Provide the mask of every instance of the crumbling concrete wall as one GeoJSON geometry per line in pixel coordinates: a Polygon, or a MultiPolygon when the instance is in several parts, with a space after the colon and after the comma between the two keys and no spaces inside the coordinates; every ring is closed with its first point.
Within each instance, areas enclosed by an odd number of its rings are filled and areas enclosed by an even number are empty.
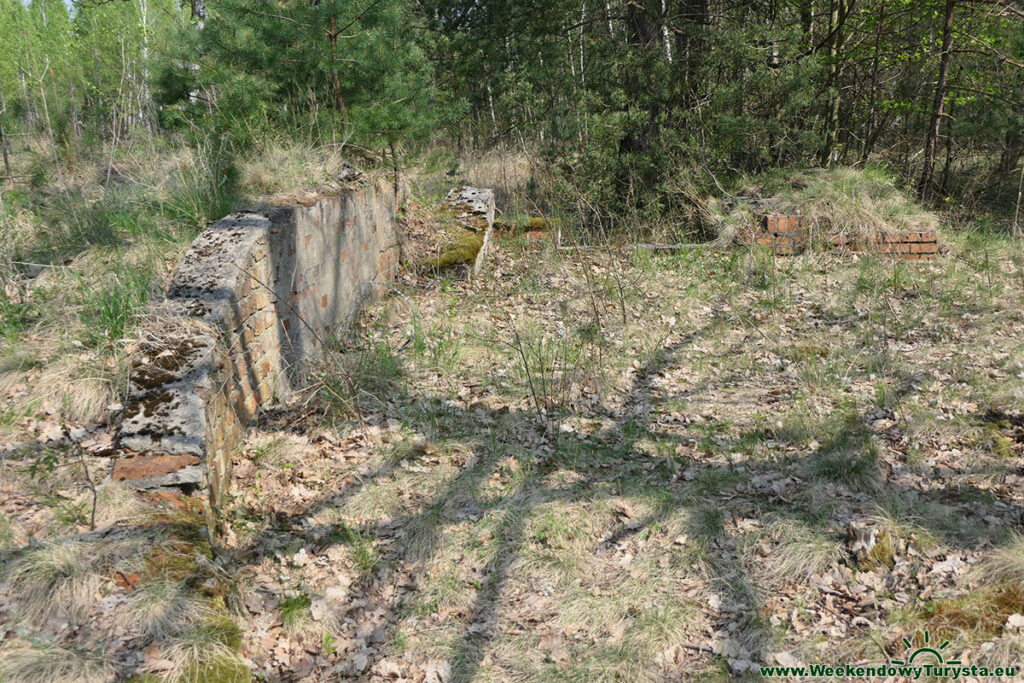
{"type": "Polygon", "coordinates": [[[151,310],[155,324],[148,327],[129,374],[131,397],[121,421],[120,440],[123,455],[116,464],[112,477],[145,488],[168,486],[209,487],[212,506],[219,506],[230,483],[231,458],[244,436],[244,430],[261,405],[288,394],[304,360],[350,322],[363,304],[377,296],[398,270],[400,253],[395,221],[395,199],[391,187],[367,185],[301,205],[278,206],[261,213],[235,213],[210,226],[198,236],[179,265],[165,299],[151,310]]]}
{"type": "Polygon", "coordinates": [[[474,277],[479,275],[489,250],[492,237],[495,214],[495,195],[493,190],[464,186],[454,188],[449,192],[445,200],[445,206],[461,224],[470,229],[482,234],[481,246],[474,258],[471,268],[471,272],[474,277]]]}

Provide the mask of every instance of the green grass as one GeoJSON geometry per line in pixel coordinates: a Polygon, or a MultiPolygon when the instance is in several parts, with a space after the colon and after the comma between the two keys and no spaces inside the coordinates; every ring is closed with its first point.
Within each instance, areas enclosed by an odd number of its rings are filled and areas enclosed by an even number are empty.
{"type": "Polygon", "coordinates": [[[0,287],[0,335],[9,344],[16,343],[21,336],[39,316],[39,312],[37,306],[30,297],[20,300],[14,300],[0,287]]]}
{"type": "Polygon", "coordinates": [[[327,538],[335,543],[340,543],[350,546],[353,551],[353,560],[360,573],[367,575],[371,573],[378,567],[380,560],[380,555],[373,541],[372,537],[367,534],[353,529],[347,524],[341,522],[332,526],[327,538]]]}
{"type": "Polygon", "coordinates": [[[115,266],[115,270],[102,284],[94,285],[81,284],[80,295],[82,306],[81,318],[86,328],[86,337],[93,345],[114,344],[122,340],[133,327],[138,315],[148,300],[149,287],[154,275],[144,267],[120,263],[115,266]]]}
{"type": "Polygon", "coordinates": [[[0,552],[5,551],[13,547],[15,540],[15,529],[9,517],[6,513],[0,513],[0,552]]]}
{"type": "Polygon", "coordinates": [[[691,510],[688,529],[690,534],[699,545],[706,547],[724,535],[725,516],[721,508],[710,504],[703,504],[691,510]]]}
{"type": "Polygon", "coordinates": [[[831,452],[818,454],[812,461],[811,471],[814,476],[820,479],[845,485],[856,491],[872,491],[878,486],[878,459],[874,452],[868,449],[863,452],[831,452]]]}
{"type": "Polygon", "coordinates": [[[310,619],[309,610],[312,603],[311,598],[307,595],[301,594],[293,597],[286,598],[281,602],[279,607],[283,626],[286,631],[296,631],[307,623],[310,619]]]}

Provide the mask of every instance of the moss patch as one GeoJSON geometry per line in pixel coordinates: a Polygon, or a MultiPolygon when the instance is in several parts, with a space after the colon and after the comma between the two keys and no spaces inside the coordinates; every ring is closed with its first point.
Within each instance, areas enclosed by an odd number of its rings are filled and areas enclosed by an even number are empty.
{"type": "Polygon", "coordinates": [[[869,550],[866,556],[859,564],[859,568],[866,571],[872,570],[883,566],[891,569],[895,563],[896,539],[887,531],[883,529],[879,530],[875,545],[869,550]]]}
{"type": "Polygon", "coordinates": [[[1024,586],[1011,582],[984,587],[967,595],[933,601],[925,604],[917,615],[923,622],[923,628],[939,638],[939,642],[961,635],[983,638],[998,636],[1010,615],[1024,611],[1024,586]]]}
{"type": "Polygon", "coordinates": [[[188,581],[200,573],[196,556],[201,555],[212,559],[212,551],[206,531],[206,524],[201,506],[190,500],[187,500],[167,514],[158,515],[154,521],[154,526],[162,529],[157,535],[157,541],[145,555],[144,564],[143,581],[152,580],[188,581]]]}
{"type": "Polygon", "coordinates": [[[445,243],[436,257],[427,260],[423,265],[425,271],[440,271],[458,265],[472,265],[483,246],[484,235],[483,231],[475,232],[468,232],[461,228],[455,228],[463,232],[454,239],[445,243]]]}
{"type": "Polygon", "coordinates": [[[548,230],[556,228],[560,225],[561,221],[559,218],[555,218],[542,216],[528,218],[524,227],[527,230],[548,230]]]}
{"type": "Polygon", "coordinates": [[[1001,457],[1010,458],[1015,456],[1014,441],[1003,433],[1011,428],[1006,420],[997,422],[989,422],[981,425],[981,433],[975,440],[975,446],[990,452],[1001,457]]]}

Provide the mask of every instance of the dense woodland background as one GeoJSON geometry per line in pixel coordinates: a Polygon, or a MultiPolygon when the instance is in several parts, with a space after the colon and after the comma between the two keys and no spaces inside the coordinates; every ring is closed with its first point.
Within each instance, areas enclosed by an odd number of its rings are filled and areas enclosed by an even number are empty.
{"type": "Polygon", "coordinates": [[[343,148],[356,161],[388,169],[446,157],[455,177],[460,154],[495,149],[521,154],[547,181],[547,199],[570,203],[587,217],[672,222],[698,229],[701,196],[733,192],[736,179],[782,167],[876,164],[927,201],[972,216],[991,214],[1014,220],[1024,152],[1024,10],[1019,3],[981,0],[806,0],[761,2],[696,0],[556,0],[534,3],[451,0],[339,0],[256,2],[237,0],[124,0],[75,2],[69,7],[61,0],[0,0],[0,121],[6,190],[36,186],[69,175],[82,158],[109,156],[108,170],[125,151],[160,138],[162,149],[189,145],[200,152],[212,179],[198,212],[214,218],[230,198],[236,156],[281,139],[343,148]],[[11,168],[14,147],[34,152],[28,168],[11,168]]]}

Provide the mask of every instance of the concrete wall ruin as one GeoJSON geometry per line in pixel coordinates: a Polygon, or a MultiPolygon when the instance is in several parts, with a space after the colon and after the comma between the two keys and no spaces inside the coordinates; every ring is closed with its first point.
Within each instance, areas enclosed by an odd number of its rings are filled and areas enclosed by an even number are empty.
{"type": "MultiPolygon", "coordinates": [[[[179,265],[164,300],[151,310],[155,324],[148,326],[129,371],[130,397],[120,424],[120,455],[111,476],[140,488],[177,487],[192,489],[208,486],[211,506],[215,513],[230,485],[231,461],[259,407],[288,395],[306,360],[351,323],[363,305],[377,297],[398,272],[400,256],[395,199],[391,185],[361,186],[305,204],[274,207],[266,211],[235,213],[209,226],[197,237],[179,265]]],[[[494,217],[494,199],[492,191],[456,187],[445,204],[466,227],[484,230],[487,242],[494,217]]]]}
{"type": "Polygon", "coordinates": [[[394,198],[391,186],[362,186],[303,205],[280,206],[261,213],[235,213],[211,225],[198,236],[179,265],[164,300],[151,311],[157,323],[144,335],[129,374],[131,396],[120,425],[120,444],[124,456],[116,462],[112,477],[142,488],[167,486],[198,487],[209,485],[212,503],[218,504],[229,483],[231,459],[259,406],[288,394],[302,362],[354,318],[363,303],[375,297],[396,272],[400,261],[394,198]]]}

